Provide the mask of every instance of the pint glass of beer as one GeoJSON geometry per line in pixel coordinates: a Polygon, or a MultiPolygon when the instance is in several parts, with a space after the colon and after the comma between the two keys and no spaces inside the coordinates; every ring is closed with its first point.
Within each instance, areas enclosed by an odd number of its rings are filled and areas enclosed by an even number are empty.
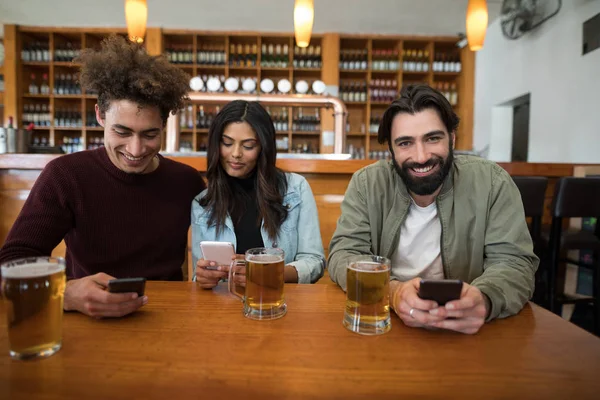
{"type": "Polygon", "coordinates": [[[62,344],[62,329],[63,301],[66,282],[65,273],[65,262],[63,258],[43,257],[34,257],[9,262],[1,266],[2,282],[2,292],[7,302],[7,318],[9,345],[9,355],[15,359],[27,359],[50,356],[59,350],[62,344]]]}
{"type": "Polygon", "coordinates": [[[365,335],[376,335],[388,332],[391,328],[389,305],[390,259],[378,256],[364,255],[351,259],[347,268],[347,295],[345,312],[343,323],[350,331],[365,335]]]}
{"type": "Polygon", "coordinates": [[[277,248],[256,248],[246,251],[244,261],[238,260],[232,262],[229,272],[229,291],[244,302],[243,313],[247,318],[258,320],[270,320],[279,318],[284,316],[287,309],[284,296],[284,250],[277,248]],[[244,295],[240,296],[235,290],[234,277],[245,266],[246,282],[244,295]]]}

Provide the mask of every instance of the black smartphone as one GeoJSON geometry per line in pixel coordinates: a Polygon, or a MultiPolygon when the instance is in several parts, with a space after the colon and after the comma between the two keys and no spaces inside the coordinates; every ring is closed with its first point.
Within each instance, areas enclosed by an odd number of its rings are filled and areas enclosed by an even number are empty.
{"type": "Polygon", "coordinates": [[[443,305],[450,301],[456,300],[460,299],[463,282],[459,280],[441,280],[421,279],[418,295],[421,299],[437,301],[438,305],[443,305]]]}
{"type": "Polygon", "coordinates": [[[108,291],[112,293],[137,293],[139,297],[144,295],[146,278],[122,278],[108,281],[108,291]]]}

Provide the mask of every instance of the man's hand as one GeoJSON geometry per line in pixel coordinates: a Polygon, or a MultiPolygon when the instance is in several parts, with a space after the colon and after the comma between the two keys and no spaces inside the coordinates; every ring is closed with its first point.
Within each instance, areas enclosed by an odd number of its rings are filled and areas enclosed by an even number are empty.
{"type": "Polygon", "coordinates": [[[430,315],[439,316],[443,316],[447,319],[432,324],[434,327],[446,329],[468,334],[476,334],[484,323],[489,310],[489,304],[486,302],[485,297],[477,287],[463,283],[460,299],[446,303],[445,306],[429,311],[430,315]]]}
{"type": "MultiPolygon", "coordinates": [[[[201,287],[205,289],[211,289],[215,287],[221,279],[226,279],[228,278],[230,266],[223,265],[219,266],[213,261],[201,259],[197,261],[196,276],[196,280],[201,287]],[[217,269],[206,269],[209,267],[217,269]]],[[[237,265],[236,274],[234,280],[235,284],[239,286],[245,287],[246,282],[245,267],[241,263],[237,265]]],[[[236,260],[244,262],[244,255],[232,255],[232,261],[236,260]]]]}
{"type": "Polygon", "coordinates": [[[395,280],[390,282],[390,299],[392,307],[400,318],[407,326],[414,327],[432,327],[434,323],[442,321],[446,315],[433,315],[430,311],[438,308],[438,304],[434,301],[421,299],[418,294],[419,287],[421,278],[416,278],[403,283],[395,280]]]}
{"type": "Polygon", "coordinates": [[[148,300],[147,296],[140,297],[139,299],[137,293],[110,293],[107,291],[108,281],[115,278],[104,273],[100,273],[79,279],[75,279],[68,281],[65,289],[64,302],[64,310],[75,310],[87,315],[97,318],[108,317],[121,317],[131,313],[146,304],[148,300]]]}

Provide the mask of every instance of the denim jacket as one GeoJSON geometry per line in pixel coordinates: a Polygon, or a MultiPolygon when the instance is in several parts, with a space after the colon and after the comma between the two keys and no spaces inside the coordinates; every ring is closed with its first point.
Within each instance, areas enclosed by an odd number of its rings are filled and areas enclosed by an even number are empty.
{"type": "MultiPolygon", "coordinates": [[[[309,185],[305,178],[295,173],[285,173],[288,185],[287,191],[283,198],[283,203],[289,211],[286,219],[281,226],[275,241],[270,239],[264,227],[264,221],[261,225],[261,234],[265,247],[279,247],[285,251],[285,264],[294,266],[298,274],[298,283],[314,283],[324,275],[325,260],[321,237],[316,203],[309,185]]],[[[194,281],[197,261],[203,257],[199,242],[204,241],[218,241],[231,242],[237,249],[236,238],[233,223],[229,215],[218,237],[216,231],[216,225],[208,226],[209,210],[200,205],[198,201],[206,195],[207,190],[203,190],[193,201],[191,214],[192,230],[192,253],[194,276],[194,281]]]]}

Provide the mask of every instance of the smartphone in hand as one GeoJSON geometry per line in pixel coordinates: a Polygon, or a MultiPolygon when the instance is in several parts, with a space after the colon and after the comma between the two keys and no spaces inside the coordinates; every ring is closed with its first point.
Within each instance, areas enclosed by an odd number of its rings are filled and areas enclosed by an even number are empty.
{"type": "Polygon", "coordinates": [[[441,306],[446,304],[447,302],[460,299],[463,283],[459,280],[441,280],[421,279],[418,296],[423,299],[436,301],[441,306]]]}
{"type": "Polygon", "coordinates": [[[228,266],[232,263],[232,258],[235,254],[235,252],[233,244],[229,242],[207,241],[201,241],[200,246],[202,251],[203,257],[206,260],[215,262],[218,265],[214,267],[207,267],[207,269],[213,270],[217,269],[219,265],[224,265],[228,266]]]}
{"type": "Polygon", "coordinates": [[[143,297],[145,290],[145,286],[146,278],[122,278],[120,279],[113,279],[108,282],[108,291],[112,293],[137,293],[139,297],[143,297]]]}

